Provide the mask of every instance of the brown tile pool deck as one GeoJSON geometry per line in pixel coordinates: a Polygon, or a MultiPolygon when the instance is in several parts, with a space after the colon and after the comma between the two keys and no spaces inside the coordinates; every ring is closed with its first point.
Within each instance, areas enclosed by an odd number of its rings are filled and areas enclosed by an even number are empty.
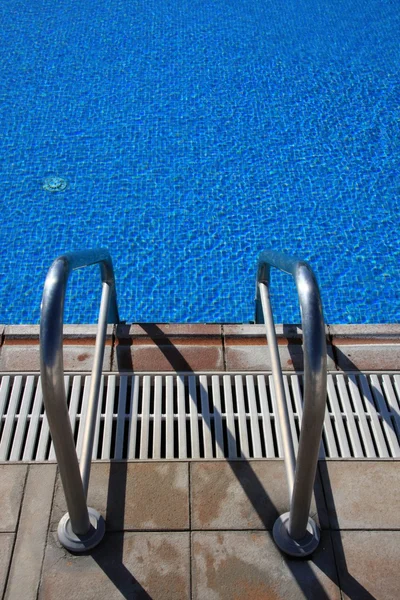
{"type": "MultiPolygon", "coordinates": [[[[283,556],[273,542],[271,529],[277,515],[289,509],[283,463],[281,459],[192,461],[164,460],[131,461],[94,461],[88,494],[89,504],[100,511],[106,519],[106,535],[98,547],[84,555],[72,555],[58,544],[56,526],[66,507],[55,463],[0,463],[0,593],[4,600],[74,599],[273,600],[311,599],[394,600],[400,599],[400,461],[392,459],[320,460],[311,511],[321,528],[321,542],[314,555],[303,561],[283,556]]],[[[270,371],[269,359],[263,326],[249,325],[136,325],[108,326],[104,370],[108,372],[235,372],[270,371]]],[[[400,325],[373,326],[327,326],[328,368],[332,371],[383,370],[400,371],[400,325]]],[[[39,368],[39,327],[0,326],[0,373],[37,373],[39,368]]],[[[91,326],[65,326],[65,370],[72,372],[87,372],[92,366],[96,328],[91,326]]],[[[301,331],[298,326],[277,326],[278,344],[284,371],[298,371],[302,362],[301,331]]]]}
{"type": "Polygon", "coordinates": [[[400,587],[400,530],[398,521],[400,490],[399,461],[320,461],[314,510],[322,528],[320,546],[308,560],[290,559],[282,555],[273,542],[271,528],[277,513],[289,509],[281,460],[244,461],[201,461],[94,462],[89,494],[90,504],[106,516],[107,532],[99,547],[84,555],[72,555],[62,548],[57,539],[55,528],[65,506],[54,464],[0,465],[0,482],[1,514],[4,519],[0,536],[0,590],[6,599],[67,598],[186,599],[259,599],[336,598],[397,600],[400,587]],[[372,496],[369,482],[372,471],[379,472],[380,484],[391,481],[390,488],[385,484],[372,496]],[[391,527],[382,516],[383,510],[393,518],[391,527]],[[342,469],[344,474],[338,485],[338,474],[342,469]]]}

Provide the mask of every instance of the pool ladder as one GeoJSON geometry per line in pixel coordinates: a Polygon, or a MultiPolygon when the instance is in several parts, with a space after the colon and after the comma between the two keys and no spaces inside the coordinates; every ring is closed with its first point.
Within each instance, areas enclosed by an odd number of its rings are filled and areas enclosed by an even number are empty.
{"type": "Polygon", "coordinates": [[[319,530],[314,520],[309,517],[310,507],[316,472],[326,404],[327,370],[325,327],[319,290],[315,276],[308,263],[268,249],[259,256],[256,290],[256,323],[265,323],[268,346],[270,351],[273,380],[277,402],[290,503],[290,512],[281,515],[274,524],[273,533],[275,541],[281,550],[292,556],[307,556],[315,550],[319,542],[319,530]],[[292,275],[295,280],[300,306],[303,336],[304,374],[303,413],[297,459],[296,461],[288,414],[281,367],[269,293],[271,266],[292,275]]]}
{"type": "MultiPolygon", "coordinates": [[[[41,310],[40,333],[41,381],[45,407],[68,509],[58,525],[58,537],[63,546],[72,552],[84,552],[96,546],[101,540],[105,531],[104,518],[94,509],[87,506],[87,500],[95,427],[99,396],[107,323],[119,323],[114,274],[111,257],[105,248],[66,254],[57,258],[50,267],[45,282],[41,310]],[[68,411],[64,385],[63,348],[63,317],[67,283],[72,270],[99,263],[102,282],[102,291],[88,406],[80,464],[77,457],[68,411]]],[[[280,516],[274,525],[273,536],[278,547],[288,555],[300,557],[309,556],[319,544],[319,528],[309,514],[321,439],[326,399],[326,349],[325,330],[318,284],[308,263],[268,249],[260,255],[258,266],[256,292],[256,323],[265,323],[282,436],[282,442],[289,493],[290,511],[280,516]],[[271,266],[293,275],[298,293],[302,322],[304,362],[304,405],[298,453],[296,461],[287,408],[269,292],[271,266]]]]}

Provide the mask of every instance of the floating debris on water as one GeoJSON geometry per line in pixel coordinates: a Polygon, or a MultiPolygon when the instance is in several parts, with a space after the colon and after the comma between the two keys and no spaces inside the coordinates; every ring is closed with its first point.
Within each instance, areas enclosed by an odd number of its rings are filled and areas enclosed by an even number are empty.
{"type": "Polygon", "coordinates": [[[62,192],[66,190],[68,186],[68,181],[62,177],[54,176],[50,176],[45,179],[43,185],[43,190],[51,192],[62,192]]]}

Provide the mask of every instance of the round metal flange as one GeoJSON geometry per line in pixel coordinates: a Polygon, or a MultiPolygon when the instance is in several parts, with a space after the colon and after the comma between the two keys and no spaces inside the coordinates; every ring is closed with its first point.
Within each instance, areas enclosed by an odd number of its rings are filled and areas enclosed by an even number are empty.
{"type": "Polygon", "coordinates": [[[299,557],[299,558],[309,556],[318,546],[320,539],[320,534],[318,526],[313,519],[309,518],[308,521],[306,534],[302,539],[298,540],[293,539],[289,534],[289,525],[290,513],[288,512],[280,516],[276,521],[273,528],[273,535],[275,542],[282,552],[290,556],[299,557]]]}
{"type": "Polygon", "coordinates": [[[103,537],[105,532],[105,523],[103,518],[98,511],[92,508],[88,507],[89,520],[91,525],[89,531],[83,535],[78,535],[73,532],[69,515],[67,512],[62,518],[59,523],[57,532],[60,543],[69,551],[78,553],[87,551],[99,544],[103,537]]]}

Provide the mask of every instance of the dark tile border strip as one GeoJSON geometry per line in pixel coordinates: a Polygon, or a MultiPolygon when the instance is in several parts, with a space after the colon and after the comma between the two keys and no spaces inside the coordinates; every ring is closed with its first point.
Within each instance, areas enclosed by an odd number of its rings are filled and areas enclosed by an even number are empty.
{"type": "MultiPolygon", "coordinates": [[[[150,324],[123,324],[116,326],[110,325],[107,329],[104,370],[116,372],[205,371],[270,371],[270,363],[264,326],[247,324],[150,324]]],[[[397,371],[400,364],[400,324],[351,325],[327,325],[328,369],[349,371],[366,370],[397,371]]],[[[0,325],[0,372],[39,372],[39,325],[0,325]]],[[[66,325],[64,329],[64,366],[67,371],[86,371],[91,370],[97,325],[66,325]]],[[[286,371],[302,371],[303,359],[301,326],[284,324],[275,326],[282,367],[286,371]]]]}

